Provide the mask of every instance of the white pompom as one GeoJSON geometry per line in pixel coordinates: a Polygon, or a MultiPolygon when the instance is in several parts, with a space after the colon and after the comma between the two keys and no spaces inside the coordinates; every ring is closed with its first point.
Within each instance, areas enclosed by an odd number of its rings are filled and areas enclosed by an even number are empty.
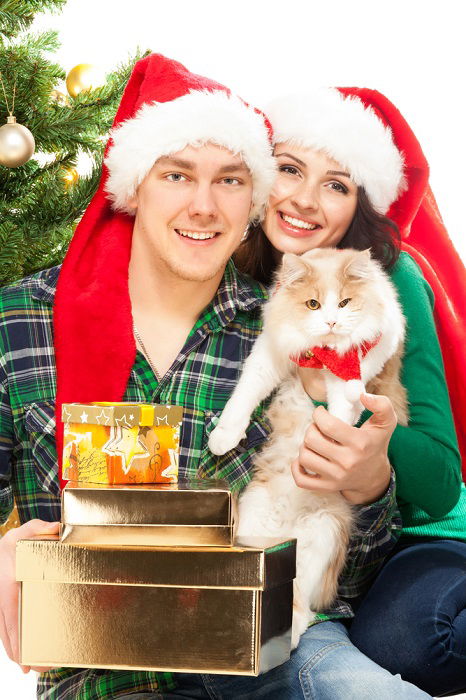
{"type": "Polygon", "coordinates": [[[345,382],[345,395],[346,399],[352,402],[358,401],[361,394],[365,392],[364,384],[361,380],[353,379],[345,382]]]}

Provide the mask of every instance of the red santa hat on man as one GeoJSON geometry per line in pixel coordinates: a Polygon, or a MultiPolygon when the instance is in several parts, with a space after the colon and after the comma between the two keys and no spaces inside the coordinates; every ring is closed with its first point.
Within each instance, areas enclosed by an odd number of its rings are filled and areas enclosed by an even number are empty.
{"type": "Polygon", "coordinates": [[[252,174],[253,190],[250,220],[259,219],[273,184],[276,167],[272,153],[270,124],[262,113],[248,105],[223,86],[211,80],[191,73],[182,64],[153,53],[137,62],[124,92],[106,149],[100,185],[75,233],[59,275],[54,308],[54,338],[57,373],[57,453],[61,462],[62,442],[61,406],[63,402],[118,401],[123,398],[136,352],[128,287],[128,273],[134,217],[129,201],[158,158],[179,151],[189,145],[200,146],[208,142],[224,147],[241,157],[252,174]]]}
{"type": "Polygon", "coordinates": [[[464,353],[466,342],[466,321],[464,311],[466,295],[466,270],[446,231],[428,183],[429,167],[420,145],[407,122],[391,101],[377,91],[365,88],[320,88],[306,95],[301,94],[275,100],[265,109],[273,127],[275,143],[288,142],[322,151],[346,168],[357,185],[362,186],[375,209],[395,221],[401,233],[402,249],[410,253],[420,266],[435,295],[435,318],[463,463],[463,474],[466,479],[466,363],[464,353]]]}

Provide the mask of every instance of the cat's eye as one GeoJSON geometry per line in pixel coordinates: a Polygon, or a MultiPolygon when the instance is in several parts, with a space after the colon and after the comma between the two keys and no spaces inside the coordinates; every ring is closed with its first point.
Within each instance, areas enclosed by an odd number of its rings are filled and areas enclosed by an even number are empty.
{"type": "Polygon", "coordinates": [[[314,310],[319,309],[321,305],[320,304],[317,300],[313,299],[311,299],[306,301],[306,306],[311,309],[314,310]]]}
{"type": "Polygon", "coordinates": [[[341,308],[347,305],[351,300],[351,298],[348,298],[343,300],[337,305],[341,308]]]}

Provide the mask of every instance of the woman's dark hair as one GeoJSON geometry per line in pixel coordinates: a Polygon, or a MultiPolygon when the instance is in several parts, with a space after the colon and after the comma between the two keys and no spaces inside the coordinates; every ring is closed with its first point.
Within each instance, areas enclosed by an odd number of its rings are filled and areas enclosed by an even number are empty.
{"type": "MultiPolygon", "coordinates": [[[[336,248],[353,248],[359,250],[370,249],[372,257],[380,262],[386,272],[394,266],[399,256],[401,239],[398,227],[392,220],[376,211],[373,207],[363,187],[358,187],[357,205],[354,217],[346,233],[336,248]]],[[[264,233],[260,224],[250,227],[248,234],[234,254],[234,261],[239,270],[250,275],[255,279],[267,285],[271,283],[274,272],[277,266],[277,259],[276,252],[264,233]]]]}

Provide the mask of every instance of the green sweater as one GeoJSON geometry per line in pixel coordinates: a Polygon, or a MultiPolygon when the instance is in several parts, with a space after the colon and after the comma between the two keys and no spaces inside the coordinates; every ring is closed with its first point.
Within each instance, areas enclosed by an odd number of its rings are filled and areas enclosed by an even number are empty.
{"type": "Polygon", "coordinates": [[[392,281],[396,285],[407,322],[407,330],[402,373],[402,381],[408,392],[410,418],[408,427],[398,425],[391,439],[388,452],[390,461],[396,471],[398,500],[403,520],[403,535],[409,536],[457,538],[466,540],[466,488],[462,482],[460,459],[445,377],[443,363],[433,317],[434,298],[433,293],[417,264],[409,254],[403,252],[391,274],[392,281]]]}

